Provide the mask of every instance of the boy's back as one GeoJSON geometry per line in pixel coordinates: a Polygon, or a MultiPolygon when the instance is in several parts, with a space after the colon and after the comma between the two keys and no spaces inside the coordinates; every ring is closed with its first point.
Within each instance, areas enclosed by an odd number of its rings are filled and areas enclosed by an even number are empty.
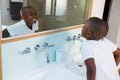
{"type": "Polygon", "coordinates": [[[91,58],[94,58],[96,66],[96,74],[97,72],[96,76],[96,80],[119,80],[119,76],[117,72],[116,64],[114,59],[113,52],[114,51],[117,49],[117,45],[116,47],[112,42],[105,38],[97,41],[93,40],[89,40],[83,43],[82,47],[81,51],[82,49],[83,55],[82,53],[83,57],[83,61],[84,60],[91,58]]]}
{"type": "Polygon", "coordinates": [[[97,17],[92,17],[88,19],[85,24],[82,30],[82,36],[88,40],[84,42],[81,47],[82,49],[81,48],[81,53],[83,57],[83,60],[85,64],[87,69],[85,70],[87,70],[86,75],[87,73],[87,80],[120,80],[117,69],[117,65],[119,64],[120,60],[120,49],[114,44],[110,41],[105,38],[108,32],[109,28],[108,23],[101,19],[97,17]]]}

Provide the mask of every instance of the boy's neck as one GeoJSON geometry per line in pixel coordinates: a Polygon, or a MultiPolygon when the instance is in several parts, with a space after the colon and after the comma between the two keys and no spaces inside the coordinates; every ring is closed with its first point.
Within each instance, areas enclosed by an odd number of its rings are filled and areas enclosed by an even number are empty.
{"type": "Polygon", "coordinates": [[[27,23],[25,24],[29,27],[28,28],[32,30],[32,24],[30,23],[31,24],[27,23]]]}

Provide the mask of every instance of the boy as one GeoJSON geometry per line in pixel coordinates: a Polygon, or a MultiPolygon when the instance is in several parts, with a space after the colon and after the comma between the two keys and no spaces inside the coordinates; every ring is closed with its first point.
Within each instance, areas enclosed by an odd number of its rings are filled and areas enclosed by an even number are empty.
{"type": "Polygon", "coordinates": [[[2,31],[2,37],[4,38],[8,36],[8,35],[13,36],[17,36],[29,34],[34,33],[37,29],[38,31],[38,24],[37,17],[35,9],[31,6],[25,6],[27,7],[23,7],[20,12],[21,13],[21,17],[24,18],[19,22],[17,23],[7,27],[7,28],[2,31]]]}
{"type": "Polygon", "coordinates": [[[120,60],[120,49],[110,41],[104,37],[107,35],[109,27],[107,23],[103,20],[97,17],[92,17],[90,18],[86,21],[85,25],[82,30],[82,36],[87,39],[85,42],[83,42],[81,49],[81,51],[84,63],[85,63],[87,72],[86,71],[87,76],[87,80],[120,80],[120,79],[117,69],[117,65],[119,64],[120,60]]]}

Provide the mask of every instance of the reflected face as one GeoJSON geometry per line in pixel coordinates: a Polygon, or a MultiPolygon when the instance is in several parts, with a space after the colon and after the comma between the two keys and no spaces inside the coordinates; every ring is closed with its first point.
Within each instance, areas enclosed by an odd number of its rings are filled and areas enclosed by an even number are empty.
{"type": "Polygon", "coordinates": [[[26,23],[26,24],[30,26],[30,25],[33,26],[31,25],[37,21],[37,17],[36,12],[34,8],[30,8],[26,9],[23,13],[22,16],[26,23]]]}

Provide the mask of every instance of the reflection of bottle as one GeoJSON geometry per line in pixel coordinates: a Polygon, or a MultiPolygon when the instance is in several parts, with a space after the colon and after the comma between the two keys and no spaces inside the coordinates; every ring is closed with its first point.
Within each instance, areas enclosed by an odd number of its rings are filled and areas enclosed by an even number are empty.
{"type": "Polygon", "coordinates": [[[76,9],[78,7],[75,5],[73,5],[73,9],[76,9]]]}
{"type": "Polygon", "coordinates": [[[57,49],[56,52],[56,62],[58,63],[62,63],[64,60],[64,54],[62,49],[57,49]]]}

